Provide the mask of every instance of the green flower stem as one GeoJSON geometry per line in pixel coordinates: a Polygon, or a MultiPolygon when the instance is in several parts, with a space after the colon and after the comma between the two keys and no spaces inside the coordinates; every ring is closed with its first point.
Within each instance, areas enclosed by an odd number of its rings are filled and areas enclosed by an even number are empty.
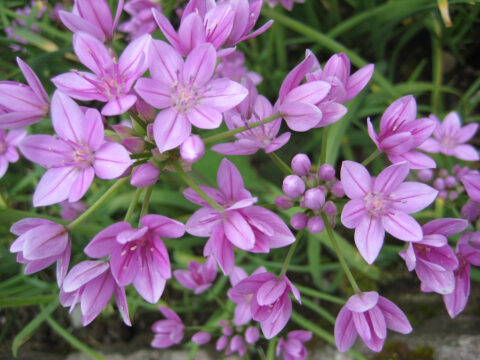
{"type": "Polygon", "coordinates": [[[184,182],[188,185],[203,199],[216,210],[220,212],[224,210],[222,206],[221,206],[206,194],[191,178],[187,175],[178,162],[179,161],[173,161],[172,164],[180,177],[181,177],[184,182]]]}
{"type": "Polygon", "coordinates": [[[136,207],[138,203],[140,197],[145,188],[142,187],[138,187],[140,188],[137,188],[133,196],[124,219],[125,222],[129,222],[130,221],[136,207]]]}
{"type": "Polygon", "coordinates": [[[291,245],[288,252],[282,267],[279,277],[280,277],[286,273],[292,257],[299,241],[300,239],[303,235],[305,231],[304,228],[297,233],[295,242],[291,245]]]}
{"type": "Polygon", "coordinates": [[[270,158],[275,164],[285,175],[289,175],[293,174],[293,172],[291,168],[276,154],[273,152],[267,154],[270,158]]]}
{"type": "Polygon", "coordinates": [[[70,224],[66,226],[68,230],[72,230],[74,228],[85,220],[101,206],[105,203],[105,201],[117,191],[128,179],[128,177],[125,177],[116,181],[94,204],[81,215],[77,219],[73,220],[70,224]]]}
{"type": "Polygon", "coordinates": [[[268,123],[277,119],[281,117],[280,113],[278,112],[274,114],[255,123],[254,123],[231,130],[214,135],[203,139],[204,143],[207,144],[221,140],[250,129],[260,126],[260,125],[268,123]]]}
{"type": "Polygon", "coordinates": [[[327,151],[328,127],[324,127],[323,130],[322,142],[321,147],[321,152],[319,161],[318,166],[319,169],[321,165],[326,163],[327,151]]]}
{"type": "Polygon", "coordinates": [[[366,158],[362,163],[362,165],[366,166],[372,162],[375,158],[379,156],[381,152],[377,149],[377,150],[366,158]]]}
{"type": "Polygon", "coordinates": [[[153,191],[154,185],[155,184],[151,185],[147,188],[144,198],[140,215],[140,219],[145,215],[147,214],[150,200],[153,191]]]}
{"type": "Polygon", "coordinates": [[[335,236],[328,220],[327,216],[322,211],[321,215],[325,225],[328,235],[335,250],[338,258],[352,287],[356,293],[360,293],[361,291],[353,276],[353,275],[344,258],[340,248],[336,240],[335,236]]]}

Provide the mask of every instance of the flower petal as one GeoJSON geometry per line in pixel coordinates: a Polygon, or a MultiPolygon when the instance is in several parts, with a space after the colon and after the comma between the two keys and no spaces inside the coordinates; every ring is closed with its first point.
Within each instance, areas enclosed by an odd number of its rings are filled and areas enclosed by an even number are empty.
{"type": "Polygon", "coordinates": [[[371,177],[367,169],[362,165],[358,163],[351,161],[343,161],[341,169],[341,182],[346,195],[351,199],[358,198],[362,198],[371,191],[371,184],[372,182],[371,177]]]}
{"type": "Polygon", "coordinates": [[[177,147],[185,141],[191,133],[191,124],[183,113],[178,112],[172,108],[168,108],[168,109],[161,111],[156,118],[153,125],[155,142],[158,148],[161,153],[177,147]]]}
{"type": "Polygon", "coordinates": [[[354,239],[358,250],[368,264],[372,264],[377,257],[382,247],[384,238],[385,231],[381,222],[372,216],[366,215],[360,224],[355,230],[354,239]]]}
{"type": "Polygon", "coordinates": [[[421,228],[417,221],[412,217],[400,211],[398,212],[384,215],[382,218],[382,222],[383,226],[387,232],[398,239],[406,241],[420,241],[423,237],[423,233],[421,228]]]}

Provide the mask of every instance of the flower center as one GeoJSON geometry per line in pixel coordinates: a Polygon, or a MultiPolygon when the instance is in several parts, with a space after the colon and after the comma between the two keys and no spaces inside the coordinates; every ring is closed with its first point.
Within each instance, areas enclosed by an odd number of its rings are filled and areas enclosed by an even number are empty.
{"type": "Polygon", "coordinates": [[[185,112],[189,110],[195,106],[200,99],[199,92],[200,94],[199,90],[194,85],[190,83],[184,84],[178,83],[173,86],[171,92],[171,97],[174,105],[173,105],[176,110],[180,112],[185,112]]]}
{"type": "Polygon", "coordinates": [[[7,149],[7,145],[4,141],[0,141],[0,155],[6,154],[5,153],[7,149]]]}
{"type": "Polygon", "coordinates": [[[376,192],[372,192],[367,194],[364,198],[365,203],[367,211],[369,211],[371,215],[372,214],[378,215],[382,215],[385,213],[385,209],[390,201],[391,200],[382,193],[376,192]]]}
{"type": "Polygon", "coordinates": [[[456,146],[456,142],[454,137],[449,136],[445,136],[441,141],[441,146],[445,148],[453,148],[456,146]]]}

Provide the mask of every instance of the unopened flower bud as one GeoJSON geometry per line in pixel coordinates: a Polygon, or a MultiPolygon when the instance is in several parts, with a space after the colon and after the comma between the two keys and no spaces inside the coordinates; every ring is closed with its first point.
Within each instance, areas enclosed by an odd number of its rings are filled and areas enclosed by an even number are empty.
{"type": "Polygon", "coordinates": [[[247,343],[252,345],[256,343],[259,339],[260,337],[260,333],[257,327],[251,326],[249,326],[246,330],[244,335],[247,343]]]}
{"type": "Polygon", "coordinates": [[[295,214],[291,217],[290,222],[291,226],[296,230],[300,230],[304,228],[307,224],[308,217],[307,216],[305,213],[300,212],[295,214]]]}
{"type": "Polygon", "coordinates": [[[157,167],[150,163],[147,163],[140,165],[133,170],[130,181],[130,185],[137,187],[147,187],[156,183],[160,175],[160,171],[157,167]]]}
{"type": "Polygon", "coordinates": [[[143,152],[145,148],[145,141],[139,137],[128,137],[121,140],[121,144],[130,152],[134,154],[139,154],[143,152]]]}
{"type": "Polygon", "coordinates": [[[154,139],[154,129],[153,124],[148,124],[146,128],[147,130],[147,135],[150,139],[154,139]]]}
{"type": "Polygon", "coordinates": [[[426,182],[430,181],[433,177],[433,171],[429,169],[425,169],[418,171],[418,175],[417,173],[419,180],[426,182]]]}
{"type": "Polygon", "coordinates": [[[337,181],[331,188],[330,190],[333,196],[337,198],[341,198],[345,196],[345,194],[342,183],[339,181],[337,181]]]}
{"type": "Polygon", "coordinates": [[[192,337],[191,341],[200,345],[203,345],[207,343],[211,340],[211,335],[207,332],[200,331],[200,332],[195,333],[192,337]]]}
{"type": "Polygon", "coordinates": [[[233,335],[234,331],[232,327],[230,326],[226,326],[222,328],[222,331],[223,335],[228,336],[229,336],[233,335]]]}
{"type": "Polygon", "coordinates": [[[463,168],[459,165],[457,164],[453,166],[452,170],[453,174],[456,174],[463,168]]]}
{"type": "Polygon", "coordinates": [[[311,188],[313,189],[309,189],[305,192],[304,199],[304,206],[307,208],[314,210],[319,210],[324,205],[325,201],[325,196],[322,190],[317,188],[311,188]]]}
{"type": "Polygon", "coordinates": [[[181,144],[180,149],[180,154],[183,160],[188,162],[193,163],[197,161],[202,158],[205,152],[205,146],[200,136],[196,135],[191,135],[181,144]]]}
{"type": "Polygon", "coordinates": [[[216,345],[216,349],[217,351],[221,351],[225,349],[227,347],[229,340],[229,339],[227,336],[223,335],[217,340],[216,345]]]}
{"type": "Polygon", "coordinates": [[[325,225],[323,219],[319,216],[313,216],[308,220],[307,227],[310,233],[314,234],[321,233],[324,229],[325,225]]]}
{"type": "Polygon", "coordinates": [[[439,172],[439,176],[444,177],[446,177],[448,175],[448,171],[445,169],[440,169],[439,172]]]}
{"type": "Polygon", "coordinates": [[[301,153],[294,156],[291,162],[291,166],[293,171],[299,176],[303,176],[307,175],[310,171],[311,166],[311,162],[309,158],[306,154],[301,153]]]}
{"type": "Polygon", "coordinates": [[[135,108],[141,117],[143,119],[147,122],[153,122],[156,116],[156,110],[152,106],[148,104],[144,101],[137,97],[137,100],[135,104],[135,108]]]}
{"type": "Polygon", "coordinates": [[[288,175],[283,181],[282,189],[285,194],[291,198],[297,198],[301,196],[304,192],[305,190],[305,184],[301,178],[299,176],[295,175],[288,175]]]}
{"type": "Polygon", "coordinates": [[[331,201],[327,201],[324,206],[323,208],[323,212],[328,215],[336,215],[337,213],[337,208],[335,204],[331,201]]]}
{"type": "Polygon", "coordinates": [[[449,191],[448,196],[449,199],[452,200],[456,200],[458,197],[458,193],[456,191],[452,190],[453,191],[449,191]]]}
{"type": "Polygon", "coordinates": [[[447,188],[451,188],[457,185],[457,179],[453,176],[447,176],[445,179],[445,184],[447,188]]]}
{"type": "Polygon", "coordinates": [[[444,179],[440,178],[436,178],[433,183],[433,187],[438,190],[442,190],[445,189],[445,183],[444,179]]]}
{"type": "Polygon", "coordinates": [[[293,200],[286,196],[277,196],[274,201],[277,207],[283,210],[287,210],[291,208],[293,205],[293,200]]]}
{"type": "Polygon", "coordinates": [[[448,197],[448,192],[445,190],[441,190],[440,192],[439,190],[438,197],[438,198],[445,199],[448,197]]]}
{"type": "Polygon", "coordinates": [[[480,214],[480,204],[474,201],[469,201],[462,207],[461,212],[461,214],[463,218],[471,222],[475,221],[479,216],[480,214]]]}
{"type": "Polygon", "coordinates": [[[335,174],[335,169],[332,165],[328,164],[325,164],[321,165],[318,171],[318,175],[319,179],[326,182],[330,181],[334,178],[335,174]]]}
{"type": "Polygon", "coordinates": [[[133,129],[129,126],[128,126],[120,124],[116,125],[113,125],[111,126],[113,129],[121,139],[129,137],[133,137],[137,135],[133,129]]]}

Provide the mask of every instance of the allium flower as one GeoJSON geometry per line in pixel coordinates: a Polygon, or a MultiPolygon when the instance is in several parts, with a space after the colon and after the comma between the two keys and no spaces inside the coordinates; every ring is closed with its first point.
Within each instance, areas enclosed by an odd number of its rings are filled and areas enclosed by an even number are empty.
{"type": "Polygon", "coordinates": [[[404,182],[409,173],[408,163],[404,162],[392,165],[383,170],[376,178],[371,177],[368,171],[363,165],[350,161],[344,161],[341,170],[341,181],[346,195],[351,199],[345,206],[341,215],[341,220],[344,226],[351,229],[355,228],[355,243],[361,255],[369,264],[373,263],[381,249],[386,231],[396,238],[406,241],[419,241],[423,239],[422,229],[416,220],[408,214],[414,213],[423,209],[433,202],[438,192],[429,186],[418,182],[404,182]]]}
{"type": "Polygon", "coordinates": [[[447,237],[454,235],[464,230],[468,225],[467,220],[457,219],[438,219],[427,223],[422,226],[423,234],[423,238],[420,242],[409,243],[407,250],[402,250],[399,254],[406,262],[409,271],[415,270],[419,278],[422,283],[422,287],[441,294],[448,294],[452,292],[455,286],[454,273],[459,264],[457,257],[451,247],[449,246],[447,237]]]}
{"type": "Polygon", "coordinates": [[[19,158],[17,147],[26,135],[26,130],[22,129],[12,130],[7,133],[2,129],[0,129],[0,179],[4,176],[8,168],[8,164],[11,163],[17,162],[19,158]]]}
{"type": "Polygon", "coordinates": [[[436,127],[433,133],[433,137],[426,140],[419,148],[424,151],[432,153],[436,153],[440,152],[449,156],[453,156],[465,161],[478,161],[480,157],[477,150],[473,146],[466,144],[475,134],[478,129],[478,123],[469,124],[463,127],[461,125],[461,120],[457,112],[450,112],[441,123],[436,116],[432,115],[431,117],[435,121],[436,127]]]}
{"type": "Polygon", "coordinates": [[[376,352],[380,352],[383,346],[387,333],[387,328],[403,334],[407,334],[411,332],[412,328],[407,318],[400,308],[396,306],[393,302],[381,296],[376,292],[363,292],[358,294],[351,296],[344,307],[340,310],[335,323],[334,334],[337,347],[340,352],[345,352],[354,344],[358,334],[369,349],[376,352]]]}
{"type": "Polygon", "coordinates": [[[457,246],[457,255],[459,263],[458,269],[454,271],[455,281],[455,289],[449,294],[443,295],[443,299],[450,317],[453,318],[463,311],[467,304],[470,293],[470,269],[471,265],[480,266],[480,232],[467,232],[460,237],[457,246]]]}
{"type": "Polygon", "coordinates": [[[278,359],[283,352],[283,360],[303,360],[307,358],[307,352],[304,343],[310,341],[312,337],[312,333],[309,331],[299,330],[288,332],[286,339],[282,337],[279,341],[276,348],[276,355],[278,359]]]}
{"type": "Polygon", "coordinates": [[[156,108],[163,109],[157,116],[154,122],[154,139],[161,153],[172,149],[183,143],[191,133],[191,125],[204,129],[211,129],[218,128],[222,121],[222,112],[231,109],[242,101],[247,96],[247,90],[239,84],[229,79],[211,79],[216,65],[216,54],[214,48],[209,44],[204,44],[197,47],[188,55],[185,62],[173,48],[163,41],[154,40],[152,44],[152,56],[158,60],[151,62],[150,69],[152,78],[140,78],[135,85],[136,92],[148,103],[156,108]]]}
{"type": "Polygon", "coordinates": [[[252,205],[257,201],[245,187],[240,173],[233,163],[223,158],[217,173],[217,182],[219,190],[204,186],[200,187],[224,209],[218,211],[204,201],[193,189],[189,188],[184,191],[184,195],[188,200],[203,207],[198,210],[191,216],[186,225],[187,232],[193,235],[203,237],[210,237],[204,248],[204,256],[213,255],[225,274],[229,274],[233,270],[234,260],[234,246],[250,252],[269,252],[270,248],[276,248],[286,246],[294,242],[295,238],[289,229],[278,215],[269,210],[252,205]]]}
{"type": "Polygon", "coordinates": [[[460,179],[463,184],[465,188],[465,190],[471,199],[477,202],[480,202],[480,172],[476,171],[471,171],[461,177],[460,179]]]}
{"type": "Polygon", "coordinates": [[[12,129],[27,126],[35,123],[41,120],[47,115],[49,106],[49,98],[39,79],[33,71],[27,64],[17,57],[17,63],[29,86],[20,83],[8,81],[0,81],[0,128],[5,129],[12,129]]]}
{"type": "Polygon", "coordinates": [[[215,259],[212,257],[208,257],[205,263],[201,264],[195,261],[190,261],[188,265],[188,270],[178,270],[174,271],[174,275],[177,280],[185,287],[194,291],[196,295],[201,293],[210,288],[217,275],[217,267],[215,259]]]}
{"type": "Polygon", "coordinates": [[[90,34],[102,42],[113,39],[114,31],[117,25],[123,8],[124,0],[119,0],[114,20],[108,3],[106,0],[75,0],[75,2],[71,13],[66,11],[59,11],[58,15],[65,26],[74,33],[83,32],[90,34]]]}
{"type": "Polygon", "coordinates": [[[111,273],[108,261],[92,261],[88,260],[75,265],[66,276],[59,295],[62,306],[69,307],[71,313],[79,302],[82,315],[82,320],[83,326],[86,326],[96,318],[110,301],[112,294],[114,294],[116,303],[125,324],[131,326],[128,309],[128,305],[124,288],[117,285],[111,273]]]}
{"type": "Polygon", "coordinates": [[[62,74],[53,78],[52,82],[64,93],[76,99],[85,101],[96,100],[106,103],[100,113],[111,116],[123,114],[135,104],[137,97],[131,89],[135,81],[147,70],[150,60],[150,48],[151,36],[147,34],[140,37],[133,41],[127,46],[118,60],[112,54],[102,42],[88,34],[80,32],[73,35],[73,48],[81,63],[94,73],[73,70],[69,73],[62,74]]]}
{"type": "Polygon", "coordinates": [[[253,319],[259,322],[263,333],[266,338],[270,339],[276,335],[283,329],[290,318],[292,310],[292,303],[289,294],[292,293],[296,300],[301,304],[300,294],[297,289],[288,279],[284,274],[277,278],[272,273],[266,272],[262,272],[250,276],[242,280],[229,290],[229,296],[232,301],[236,303],[245,302],[245,295],[251,295],[250,313],[253,319]]]}
{"type": "Polygon", "coordinates": [[[132,163],[127,151],[120,144],[104,141],[104,129],[100,113],[95,109],[87,109],[84,114],[81,108],[69,97],[57,91],[52,97],[51,115],[53,126],[58,138],[50,135],[32,135],[25,138],[20,145],[20,149],[26,158],[47,168],[47,172],[43,175],[33,195],[33,206],[45,206],[60,202],[67,199],[71,202],[79,201],[86,192],[94,179],[95,175],[102,179],[114,179],[122,175],[132,163]]]}
{"type": "Polygon", "coordinates": [[[185,230],[182,223],[160,215],[146,215],[141,218],[141,227],[135,230],[128,222],[121,222],[111,225],[95,236],[85,249],[85,253],[92,258],[100,258],[110,255],[111,272],[119,286],[126,286],[133,283],[134,287],[145,300],[151,303],[157,303],[163,292],[166,282],[171,276],[171,268],[168,253],[161,237],[176,238],[183,236],[185,230]]]}
{"type": "Polygon", "coordinates": [[[182,321],[178,315],[172,310],[164,306],[160,306],[159,309],[166,319],[157,321],[152,325],[152,329],[155,334],[154,338],[151,343],[151,346],[155,348],[167,348],[173,345],[178,344],[182,341],[184,334],[184,326],[182,321]]]}
{"type": "Polygon", "coordinates": [[[162,11],[160,1],[156,0],[130,0],[125,4],[124,9],[131,17],[128,21],[119,25],[118,29],[121,31],[129,34],[129,38],[134,39],[144,34],[152,34],[157,28],[157,24],[152,13],[152,9],[156,9],[158,12],[162,11]]]}
{"type": "Polygon", "coordinates": [[[17,253],[17,262],[26,264],[24,274],[31,274],[39,271],[47,267],[56,262],[56,273],[58,286],[61,286],[67,272],[70,259],[71,245],[71,240],[67,230],[64,226],[48,220],[39,218],[25,218],[14,223],[10,229],[11,232],[19,237],[10,245],[10,252],[17,253]]]}
{"type": "Polygon", "coordinates": [[[417,107],[415,99],[411,94],[395,100],[385,111],[382,116],[380,123],[380,131],[378,135],[376,133],[370,119],[367,119],[368,131],[371,138],[377,146],[379,150],[385,152],[392,163],[407,161],[412,169],[436,168],[435,161],[423,153],[414,150],[427,140],[434,131],[436,124],[432,119],[426,118],[416,119],[417,111],[417,107]]]}

